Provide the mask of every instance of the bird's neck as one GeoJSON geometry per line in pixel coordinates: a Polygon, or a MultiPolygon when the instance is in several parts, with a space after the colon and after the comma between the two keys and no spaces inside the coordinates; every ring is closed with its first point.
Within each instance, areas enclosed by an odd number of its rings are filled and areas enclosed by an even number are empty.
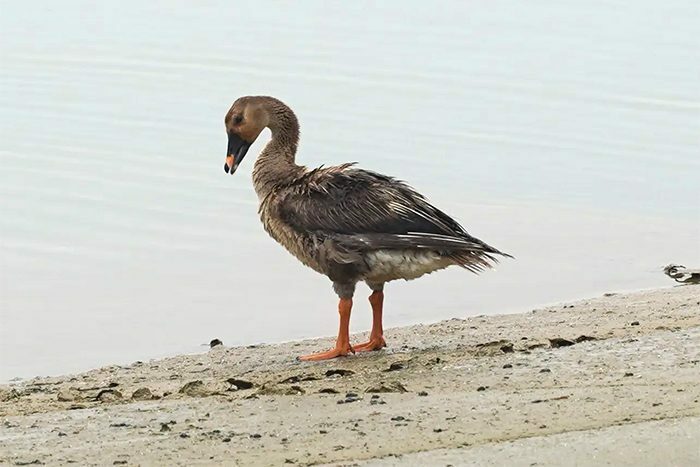
{"type": "Polygon", "coordinates": [[[260,200],[274,191],[291,183],[306,169],[296,164],[295,160],[299,139],[299,126],[297,118],[289,108],[283,105],[273,107],[270,111],[273,115],[269,127],[273,137],[258,157],[253,169],[253,184],[260,200]]]}

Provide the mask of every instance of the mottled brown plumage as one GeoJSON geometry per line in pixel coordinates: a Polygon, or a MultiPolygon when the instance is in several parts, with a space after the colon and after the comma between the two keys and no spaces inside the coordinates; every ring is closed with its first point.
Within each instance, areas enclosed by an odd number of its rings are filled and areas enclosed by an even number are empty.
{"type": "MultiPolygon", "coordinates": [[[[225,170],[233,173],[245,155],[248,148],[266,126],[271,129],[272,139],[258,157],[253,168],[253,183],[260,201],[259,214],[266,231],[304,264],[330,278],[341,300],[341,325],[343,300],[351,302],[356,283],[365,280],[374,292],[372,303],[375,312],[375,325],[372,332],[374,343],[367,351],[383,345],[383,338],[375,332],[376,327],[381,328],[381,303],[376,294],[381,294],[385,282],[398,279],[413,279],[454,264],[475,272],[491,267],[496,261],[496,255],[509,256],[467,233],[459,223],[432,205],[422,196],[402,181],[370,171],[357,168],[352,163],[331,167],[321,167],[311,170],[296,164],[295,159],[299,138],[299,125],[296,117],[290,108],[275,98],[263,96],[238,98],[226,115],[225,124],[230,139],[225,170]],[[380,323],[376,322],[377,307],[380,323]]],[[[339,335],[339,356],[351,348],[348,342],[342,342],[339,335]]]]}

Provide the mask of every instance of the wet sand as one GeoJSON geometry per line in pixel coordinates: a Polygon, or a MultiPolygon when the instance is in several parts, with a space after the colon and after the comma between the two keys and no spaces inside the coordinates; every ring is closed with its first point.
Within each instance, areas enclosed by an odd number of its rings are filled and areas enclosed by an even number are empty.
{"type": "Polygon", "coordinates": [[[512,315],[480,316],[387,330],[388,350],[313,364],[297,362],[294,356],[331,346],[332,338],[242,348],[218,346],[205,353],[103,368],[76,375],[41,378],[0,386],[0,464],[157,465],[309,465],[318,464],[353,465],[503,465],[558,465],[564,455],[578,465],[622,464],[649,465],[689,465],[700,460],[697,441],[700,437],[700,286],[679,287],[604,296],[512,315]]]}

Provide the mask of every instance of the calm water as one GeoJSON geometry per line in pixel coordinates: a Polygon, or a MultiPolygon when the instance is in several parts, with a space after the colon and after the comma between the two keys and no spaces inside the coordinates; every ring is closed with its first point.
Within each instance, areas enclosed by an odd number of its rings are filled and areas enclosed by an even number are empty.
{"type": "MultiPolygon", "coordinates": [[[[440,8],[424,2],[200,2],[0,2],[0,164],[0,379],[76,371],[100,364],[118,363],[204,349],[199,345],[217,336],[229,345],[287,340],[335,333],[337,327],[336,300],[327,279],[303,267],[262,232],[250,178],[253,157],[270,137],[264,133],[235,177],[224,175],[223,115],[239,95],[270,94],[289,102],[303,123],[300,161],[310,166],[350,161],[406,179],[479,237],[518,257],[479,277],[454,268],[411,283],[393,283],[388,289],[386,325],[394,326],[459,316],[527,310],[533,306],[610,291],[671,285],[659,269],[670,261],[700,265],[700,5],[696,0],[624,2],[514,1],[440,3],[440,8]]],[[[370,313],[360,288],[353,318],[354,331],[370,327],[370,313]]]]}

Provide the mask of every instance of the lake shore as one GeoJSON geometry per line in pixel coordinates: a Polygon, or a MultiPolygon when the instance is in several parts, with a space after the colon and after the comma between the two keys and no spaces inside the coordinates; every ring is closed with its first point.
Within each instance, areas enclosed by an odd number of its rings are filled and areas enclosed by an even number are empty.
{"type": "Polygon", "coordinates": [[[532,465],[552,465],[573,451],[579,465],[629,461],[641,465],[656,465],[654,454],[675,466],[698,461],[700,453],[693,441],[700,436],[700,285],[669,288],[603,296],[511,315],[478,316],[386,330],[387,350],[319,363],[298,363],[296,356],[330,347],[332,338],[245,347],[217,346],[205,353],[102,368],[75,375],[37,378],[0,386],[0,464],[156,465],[315,465],[423,465],[432,460],[459,465],[532,465]],[[665,445],[674,440],[676,461],[653,444],[665,445]],[[613,449],[603,449],[615,440],[621,440],[613,449]],[[650,452],[641,457],[640,445],[650,452]]]}

